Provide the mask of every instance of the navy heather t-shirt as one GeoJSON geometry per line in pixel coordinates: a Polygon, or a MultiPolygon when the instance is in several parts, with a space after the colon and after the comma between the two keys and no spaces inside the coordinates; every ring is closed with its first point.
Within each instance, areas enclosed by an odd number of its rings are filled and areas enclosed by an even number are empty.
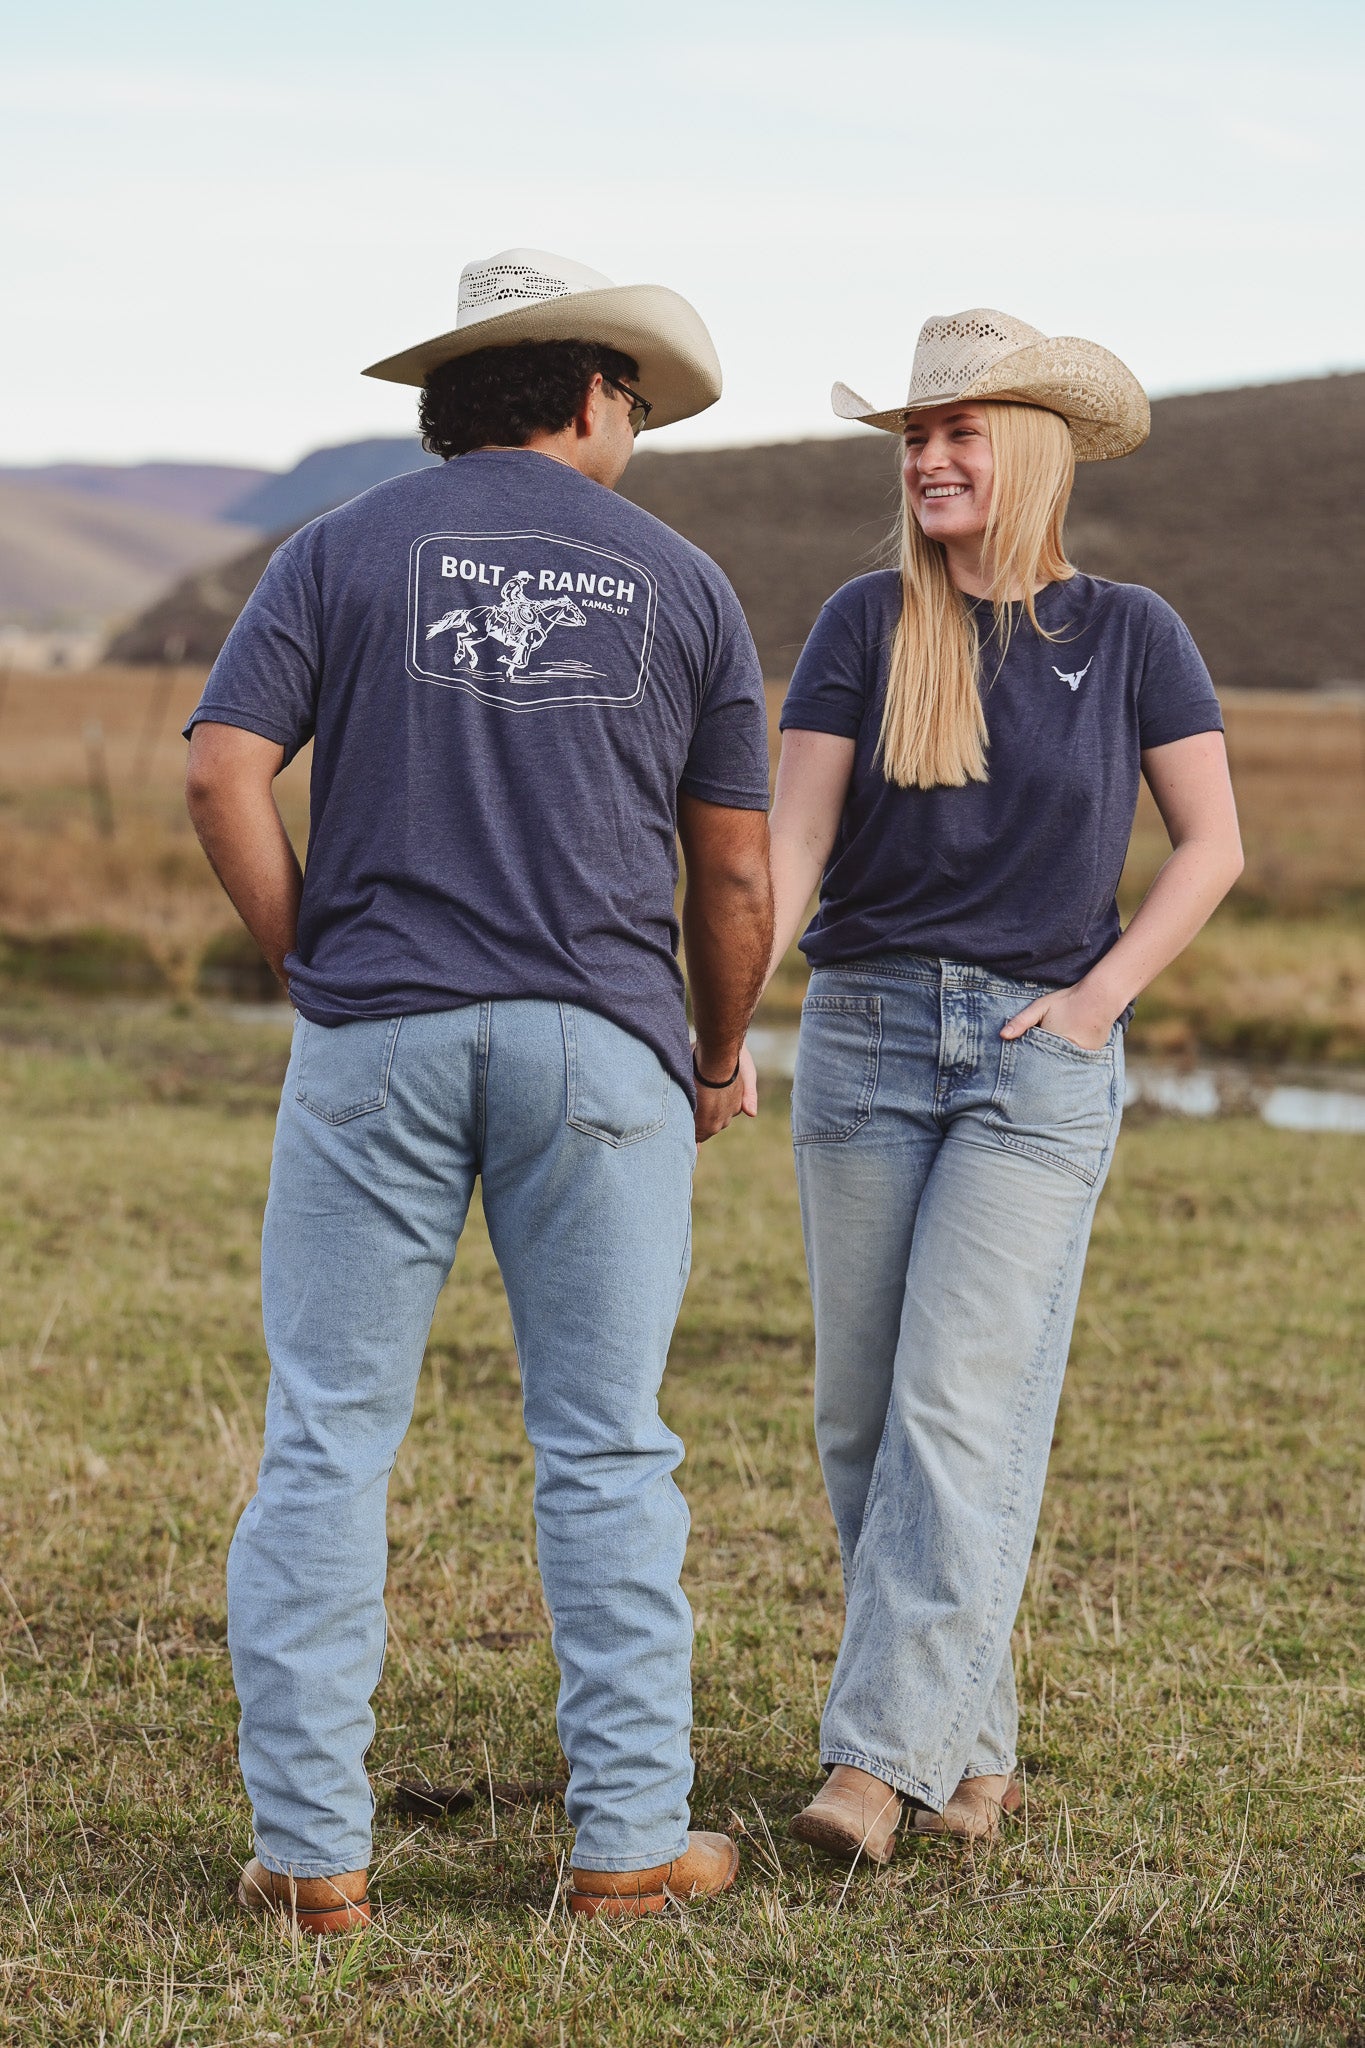
{"type": "Polygon", "coordinates": [[[295,1006],[318,1024],[456,1007],[490,998],[564,999],[603,1014],[651,1046],[690,1095],[692,1082],[675,919],[677,792],[736,809],[767,808],[768,762],[761,674],[750,634],[728,581],[710,560],[652,516],[558,461],[527,450],[481,451],[381,485],[306,527],[280,546],[222,650],[192,720],[239,726],[296,751],[312,736],[311,825],[296,949],[286,961],[295,1006]]]}
{"type": "Polygon", "coordinates": [[[1084,576],[1046,586],[1034,603],[1048,640],[1035,633],[1020,606],[1005,661],[999,663],[990,603],[974,600],[981,637],[989,781],[958,788],[902,789],[889,783],[876,756],[891,650],[901,604],[900,574],[886,570],[844,585],[825,606],[795,667],[780,726],[843,736],[856,741],[853,773],[839,832],[823,877],[819,910],[800,943],[812,965],[826,965],[897,949],[941,957],[1044,983],[1070,984],[1086,973],[1120,936],[1116,892],[1135,816],[1142,751],[1223,727],[1213,684],[1185,626],[1167,604],[1148,589],[1084,576]]]}

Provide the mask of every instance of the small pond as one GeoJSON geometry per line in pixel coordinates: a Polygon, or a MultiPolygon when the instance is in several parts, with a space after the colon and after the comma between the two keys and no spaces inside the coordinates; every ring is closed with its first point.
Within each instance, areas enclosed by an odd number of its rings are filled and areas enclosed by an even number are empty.
{"type": "MultiPolygon", "coordinates": [[[[1126,1105],[1197,1119],[1231,1115],[1256,1115],[1272,1127],[1303,1132],[1342,1133],[1365,1136],[1365,1071],[1320,1067],[1259,1067],[1232,1061],[1183,1064],[1130,1053],[1127,1062],[1126,1105]]],[[[789,1079],[794,1071],[797,1037],[796,1028],[754,1026],[748,1040],[761,1076],[771,1081],[789,1079]]],[[[283,1001],[259,1004],[239,1003],[214,1007],[244,1023],[275,1024],[283,1031],[292,1027],[293,1012],[283,1001]]]]}
{"type": "MultiPolygon", "coordinates": [[[[1262,1068],[1231,1061],[1182,1064],[1130,1053],[1127,1062],[1126,1103],[1180,1116],[1203,1118],[1231,1115],[1256,1115],[1273,1127],[1297,1131],[1365,1134],[1365,1073],[1331,1068],[1296,1067],[1262,1068]]],[[[748,1039],[761,1075],[788,1079],[794,1070],[797,1035],[795,1028],[754,1027],[748,1039]]]]}

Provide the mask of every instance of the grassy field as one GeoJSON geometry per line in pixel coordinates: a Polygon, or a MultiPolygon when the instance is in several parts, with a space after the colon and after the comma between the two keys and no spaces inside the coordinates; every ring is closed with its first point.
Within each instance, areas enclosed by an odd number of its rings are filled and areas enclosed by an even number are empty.
{"type": "MultiPolygon", "coordinates": [[[[195,989],[251,991],[255,956],[199,853],[180,799],[184,749],[177,732],[200,694],[201,671],[105,670],[85,675],[0,677],[0,984],[191,994],[195,989]]],[[[1205,933],[1143,1000],[1131,1041],[1139,1050],[1365,1062],[1365,833],[1365,704],[1328,698],[1233,692],[1227,695],[1229,741],[1248,851],[1246,876],[1205,933]]],[[[1130,911],[1166,851],[1159,821],[1144,797],[1122,894],[1130,911]]],[[[307,759],[303,756],[280,781],[282,808],[300,846],[307,829],[307,759]]],[[[795,953],[768,998],[768,1021],[796,1015],[804,973],[795,953]]]]}
{"type": "Polygon", "coordinates": [[[690,1446],[682,1477],[695,1517],[687,1583],[697,1612],[697,1819],[744,1832],[745,1868],[731,1900],[665,1926],[585,1926],[551,1908],[566,1844],[552,1715],[554,1677],[533,1561],[530,1482],[507,1319],[486,1237],[475,1218],[437,1317],[413,1429],[392,1482],[391,1653],[378,1701],[378,1929],[358,1942],[315,1952],[237,1918],[230,1893],[249,1830],[236,1773],[221,1580],[230,1527],[252,1484],[264,1387],[255,1255],[283,1033],[199,1014],[36,1003],[0,1011],[0,1141],[7,1200],[0,1215],[0,1517],[5,1930],[0,1935],[0,2039],[17,2044],[438,2043],[637,2048],[662,2042],[861,2048],[882,2044],[1365,2043],[1365,1614],[1362,1330],[1365,1185],[1359,1140],[1278,1134],[1253,1123],[1133,1122],[1101,1208],[1032,1575],[1018,1631],[1027,1819],[988,1857],[911,1844],[882,1875],[842,1873],[786,1839],[784,1824],[816,1782],[815,1724],[841,1622],[836,1552],[809,1434],[811,1342],[781,1091],[759,1121],[706,1148],[698,1175],[696,1259],[664,1405],[690,1446]],[[395,1805],[398,1780],[423,1777],[474,1791],[463,1813],[426,1825],[395,1805]]]}

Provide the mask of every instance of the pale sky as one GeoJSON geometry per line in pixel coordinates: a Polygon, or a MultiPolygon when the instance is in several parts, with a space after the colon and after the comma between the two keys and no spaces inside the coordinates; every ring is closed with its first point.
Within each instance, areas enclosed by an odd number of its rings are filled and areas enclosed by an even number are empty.
{"type": "Polygon", "coordinates": [[[918,326],[927,313],[994,304],[1054,333],[1082,333],[1120,352],[1154,394],[1365,366],[1365,7],[1357,0],[1042,0],[928,5],[919,0],[682,0],[679,5],[408,0],[78,0],[48,9],[0,0],[0,463],[181,457],[286,466],[314,445],[411,428],[414,395],[358,376],[363,364],[452,326],[462,264],[514,244],[563,251],[623,282],[664,282],[691,298],[713,331],[725,370],[725,396],[709,413],[657,436],[659,449],[834,432],[827,391],[839,376],[883,406],[903,395],[918,326]]]}

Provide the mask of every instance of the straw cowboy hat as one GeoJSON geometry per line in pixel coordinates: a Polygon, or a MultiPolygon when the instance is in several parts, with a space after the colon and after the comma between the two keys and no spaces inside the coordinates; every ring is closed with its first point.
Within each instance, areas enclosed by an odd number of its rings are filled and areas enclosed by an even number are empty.
{"type": "Polygon", "coordinates": [[[658,285],[615,286],[609,278],[584,265],[540,250],[516,248],[467,264],[460,276],[455,328],[368,367],[363,375],[419,387],[442,365],[487,347],[536,342],[580,341],[610,346],[638,363],[640,389],[652,406],[648,427],[662,427],[705,410],[722,395],[721,369],[711,337],[696,310],[677,293],[658,285]]]}
{"type": "Polygon", "coordinates": [[[1050,338],[1024,321],[992,309],[978,308],[948,316],[931,316],[922,327],[916,347],[908,396],[902,406],[879,412],[844,383],[835,383],[831,393],[834,412],[841,417],[900,434],[911,413],[956,400],[992,400],[1032,405],[1059,414],[1069,426],[1077,460],[1100,460],[1126,455],[1148,438],[1151,411],[1144,391],[1128,368],[1113,354],[1092,342],[1072,337],[1050,338]]]}

